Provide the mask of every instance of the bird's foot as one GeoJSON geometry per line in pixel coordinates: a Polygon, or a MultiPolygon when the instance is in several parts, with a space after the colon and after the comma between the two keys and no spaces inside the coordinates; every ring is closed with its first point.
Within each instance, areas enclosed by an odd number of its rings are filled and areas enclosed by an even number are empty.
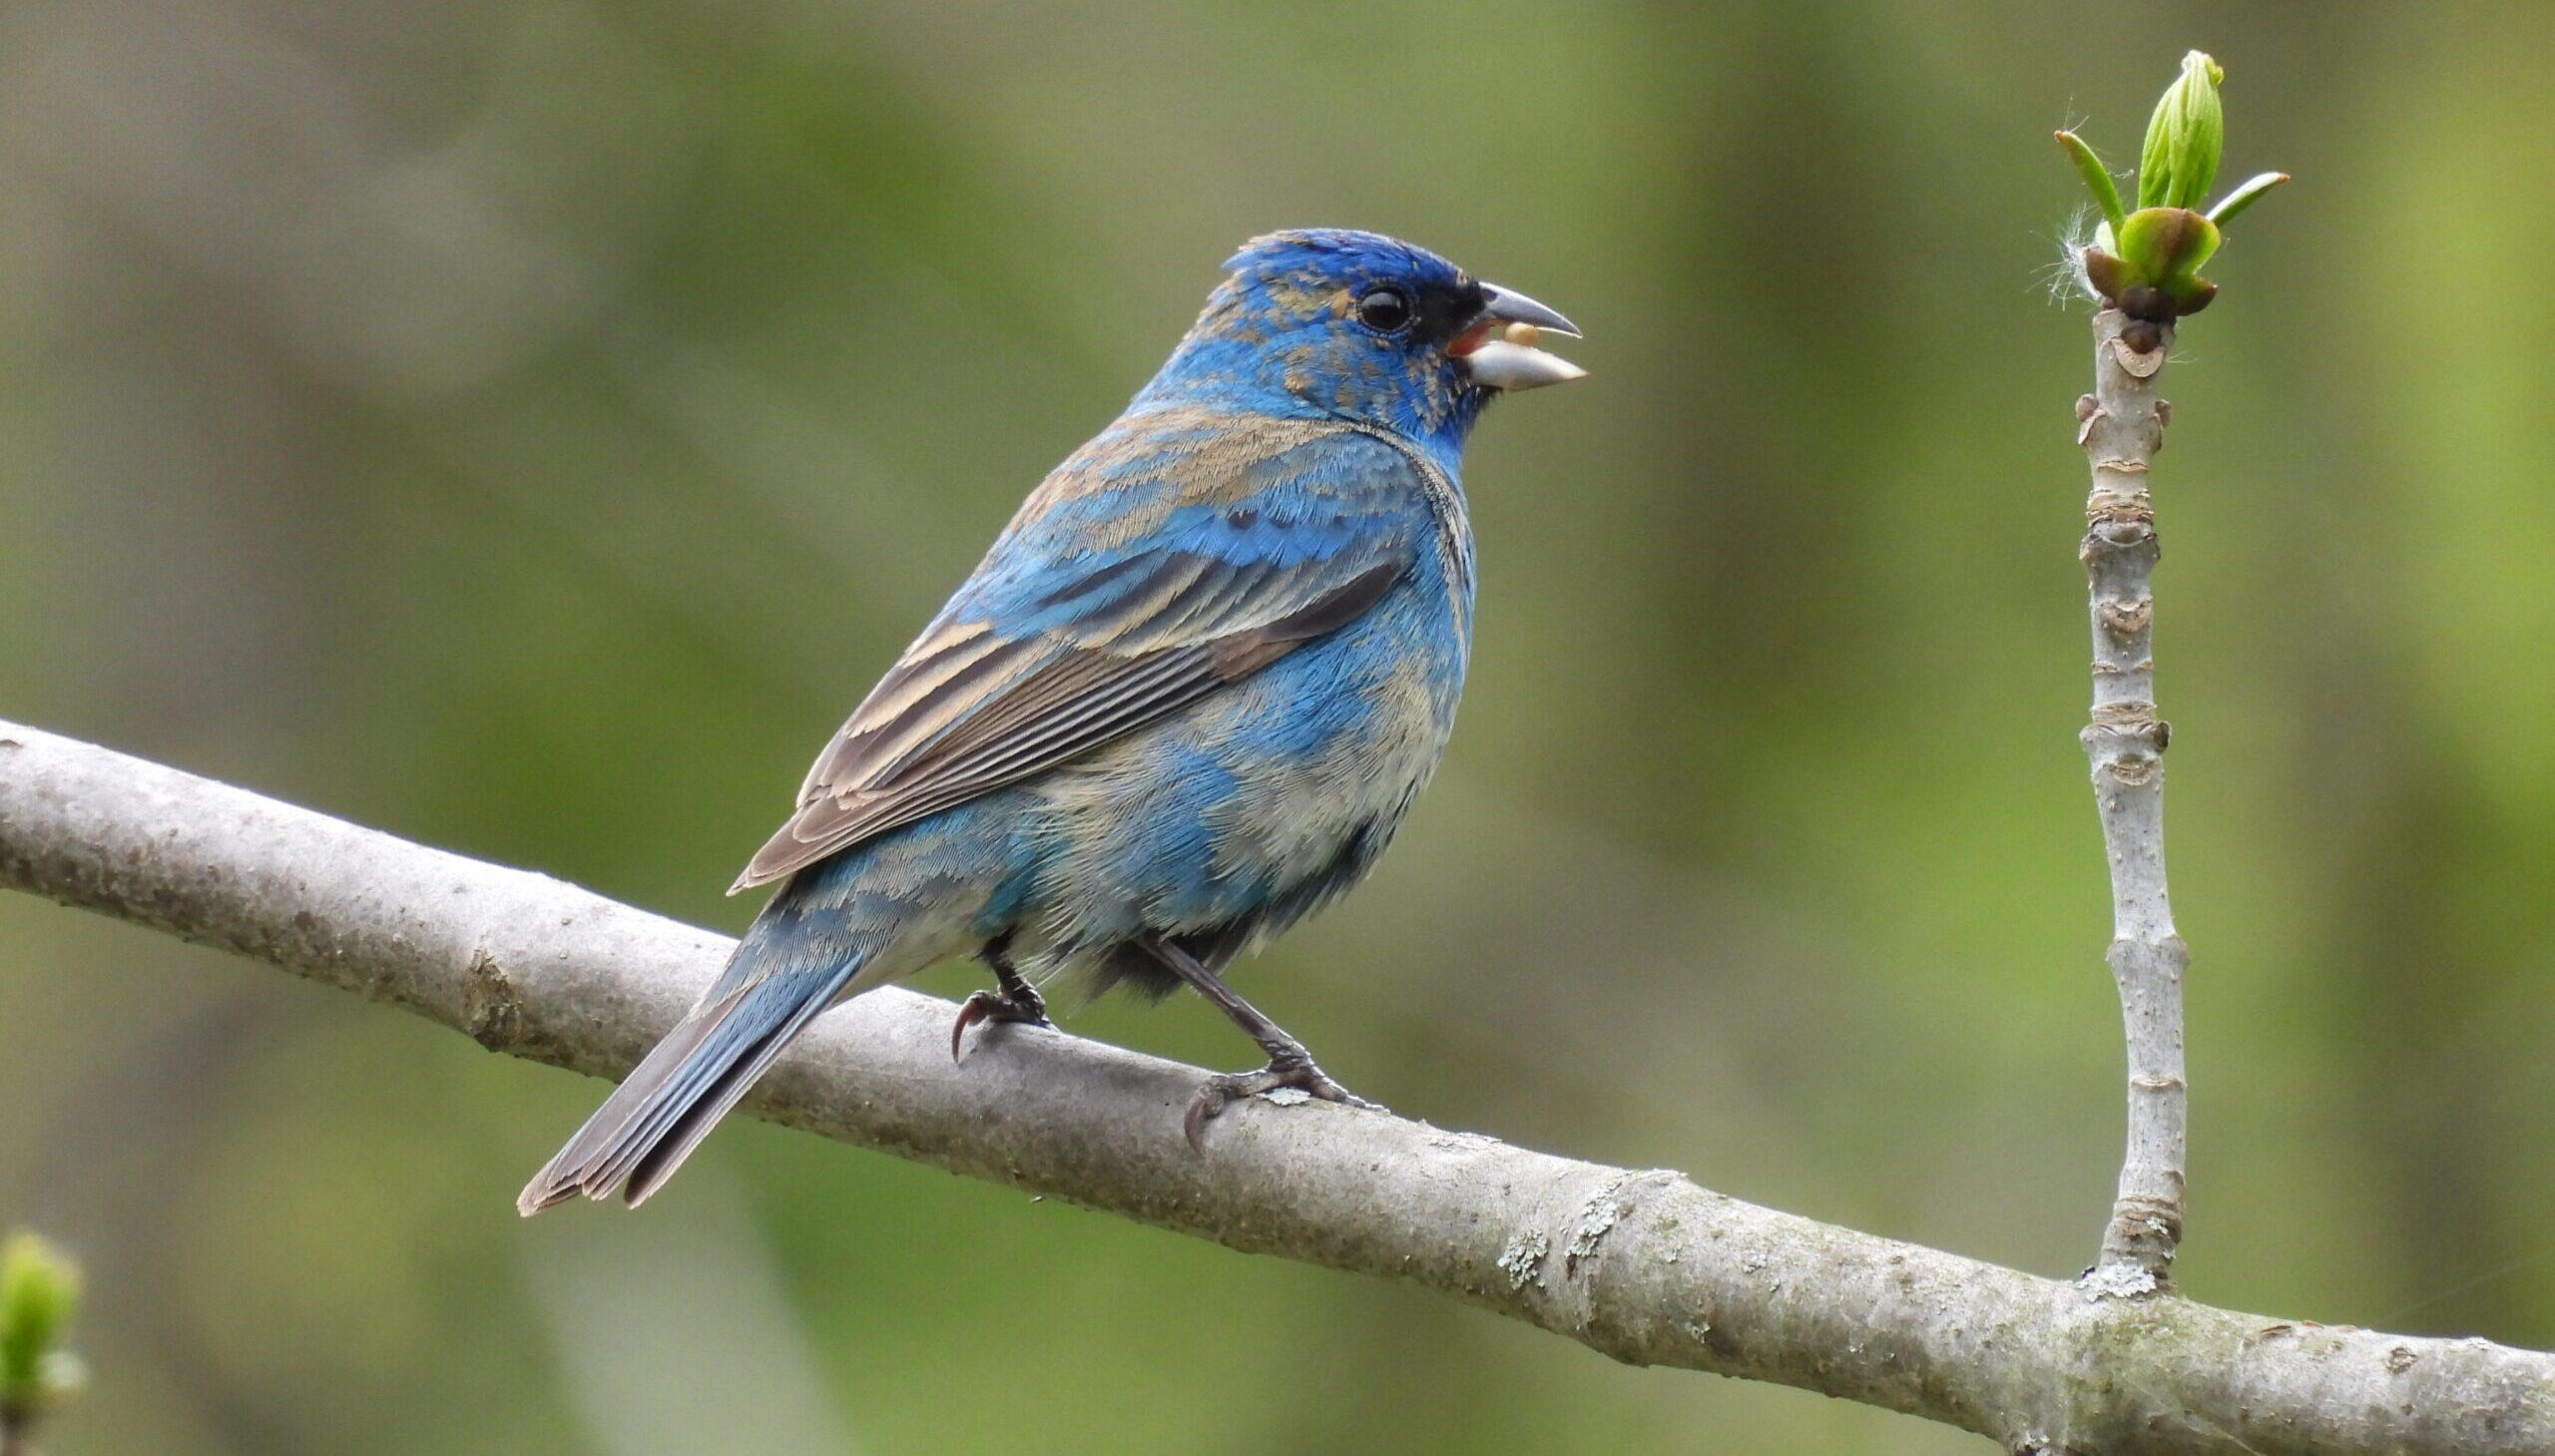
{"type": "Polygon", "coordinates": [[[1015,989],[1007,991],[976,990],[962,1002],[951,1033],[951,1053],[953,1062],[959,1060],[967,1030],[980,1022],[1031,1025],[1055,1030],[1041,998],[1035,990],[1023,983],[1015,989]]]}
{"type": "Polygon", "coordinates": [[[1233,1102],[1282,1089],[1293,1089],[1308,1097],[1362,1110],[1386,1111],[1379,1105],[1354,1096],[1320,1070],[1309,1058],[1279,1058],[1256,1072],[1217,1075],[1206,1080],[1193,1099],[1184,1118],[1184,1131],[1192,1150],[1204,1154],[1203,1136],[1206,1123],[1221,1114],[1233,1102]]]}

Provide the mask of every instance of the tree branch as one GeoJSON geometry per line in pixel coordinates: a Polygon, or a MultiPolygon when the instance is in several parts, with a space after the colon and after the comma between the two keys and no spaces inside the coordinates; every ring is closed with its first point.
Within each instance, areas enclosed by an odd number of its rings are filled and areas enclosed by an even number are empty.
{"type": "Polygon", "coordinates": [[[2173,337],[2171,326],[2138,323],[2108,306],[2095,314],[2095,391],[2078,400],[2079,438],[2092,469],[2081,553],[2088,574],[2093,650],[2092,720],[2081,735],[2091,766],[2114,902],[2114,937],[2107,956],[2120,995],[2127,1048],[2128,1134],[2116,1201],[2094,1274],[2117,1292],[2135,1294],[2166,1287],[2184,1221],[2187,1104],[2181,987],[2189,951],[2173,927],[2163,850],[2163,756],[2171,730],[2157,716],[2154,687],[2152,574],[2160,553],[2147,477],[2153,455],[2162,445],[2169,412],[2156,389],[2173,337]]]}
{"type": "MultiPolygon", "coordinates": [[[[819,1020],[775,1069],[751,1106],[764,1118],[1226,1244],[1427,1288],[1573,1338],[1618,1359],[1779,1382],[1946,1422],[2031,1453],[2434,1453],[2457,1456],[2555,1451],[2555,1357],[2492,1345],[2268,1320],[2163,1295],[2136,1301],[1759,1208],[1699,1188],[1678,1174],[1582,1164],[1375,1113],[1252,1101],[1218,1121],[1204,1157],[1188,1150],[1179,1125],[1198,1070],[1051,1032],[1004,1027],[953,1067],[947,1003],[888,988],[819,1020]]],[[[624,1072],[720,967],[730,942],[544,877],[451,855],[71,739],[0,723],[0,883],[231,951],[418,1013],[501,1051],[603,1076],[624,1072]]],[[[491,1217],[505,1215],[508,1189],[490,1189],[491,1217]]]]}

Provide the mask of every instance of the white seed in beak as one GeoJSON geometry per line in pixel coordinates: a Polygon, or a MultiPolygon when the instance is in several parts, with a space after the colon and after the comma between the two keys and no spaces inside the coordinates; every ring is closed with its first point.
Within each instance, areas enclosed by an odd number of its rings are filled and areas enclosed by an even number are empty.
{"type": "Polygon", "coordinates": [[[1541,330],[1534,323],[1519,321],[1509,323],[1504,330],[1504,337],[1508,342],[1531,349],[1539,343],[1541,330]]]}
{"type": "Polygon", "coordinates": [[[1463,357],[1475,384],[1510,391],[1535,388],[1585,377],[1586,370],[1554,354],[1498,338],[1482,344],[1463,357]]]}

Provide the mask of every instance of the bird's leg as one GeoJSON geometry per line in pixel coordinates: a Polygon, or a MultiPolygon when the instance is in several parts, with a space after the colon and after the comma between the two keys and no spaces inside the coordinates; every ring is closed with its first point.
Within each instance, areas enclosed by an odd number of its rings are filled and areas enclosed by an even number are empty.
{"type": "Polygon", "coordinates": [[[976,990],[962,1002],[951,1036],[952,1061],[958,1060],[966,1031],[980,1021],[1023,1024],[1053,1028],[1040,994],[1014,967],[1007,956],[1011,935],[1007,932],[987,942],[979,954],[996,976],[998,990],[976,990]]]}
{"type": "Polygon", "coordinates": [[[1256,1072],[1218,1075],[1208,1079],[1193,1099],[1184,1118],[1184,1131],[1192,1149],[1203,1153],[1204,1126],[1234,1101],[1280,1088],[1293,1088],[1315,1098],[1357,1108],[1380,1111],[1379,1106],[1352,1095],[1321,1071],[1302,1045],[1227,986],[1219,976],[1183,948],[1155,935],[1140,942],[1147,951],[1219,1008],[1271,1057],[1268,1066],[1256,1072]]]}

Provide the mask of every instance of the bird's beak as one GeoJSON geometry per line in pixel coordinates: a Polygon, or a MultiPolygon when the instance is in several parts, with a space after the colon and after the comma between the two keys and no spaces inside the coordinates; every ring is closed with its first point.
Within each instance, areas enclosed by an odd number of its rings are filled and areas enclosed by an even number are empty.
{"type": "Polygon", "coordinates": [[[1534,388],[1585,377],[1585,369],[1535,346],[1539,335],[1548,331],[1576,338],[1580,331],[1561,313],[1519,292],[1483,283],[1486,302],[1480,317],[1458,337],[1448,350],[1465,363],[1475,384],[1510,391],[1534,388]]]}

